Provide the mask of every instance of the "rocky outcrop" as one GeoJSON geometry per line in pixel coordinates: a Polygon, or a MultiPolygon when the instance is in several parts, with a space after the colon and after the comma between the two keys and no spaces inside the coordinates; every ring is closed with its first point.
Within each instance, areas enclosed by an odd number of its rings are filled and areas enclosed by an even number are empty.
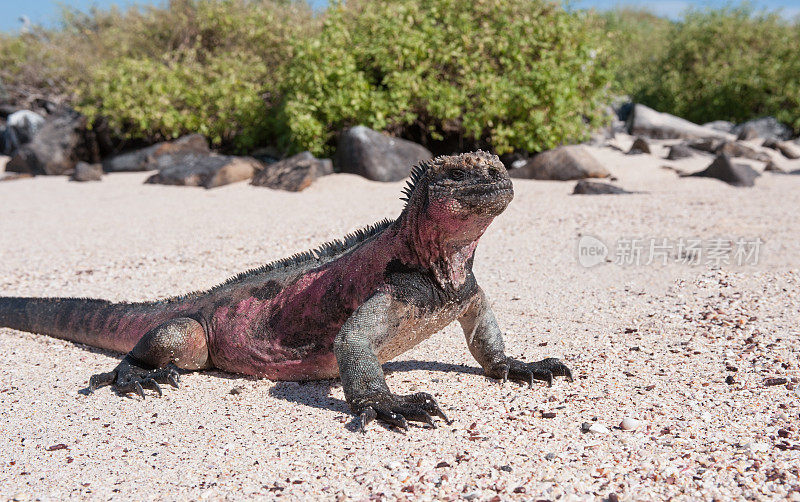
{"type": "Polygon", "coordinates": [[[250,157],[238,157],[213,154],[183,153],[170,153],[158,157],[155,165],[160,171],[148,178],[145,183],[188,186],[201,186],[207,188],[213,188],[236,182],[248,180],[259,170],[263,168],[263,164],[250,157]]]}
{"type": "Polygon", "coordinates": [[[790,128],[781,123],[773,117],[764,117],[745,122],[734,127],[732,132],[737,135],[737,138],[741,140],[750,140],[760,138],[780,140],[789,140],[792,136],[792,132],[790,128]]]}
{"type": "Polygon", "coordinates": [[[793,160],[800,159],[800,145],[794,142],[788,141],[780,141],[773,139],[767,139],[762,146],[779,151],[785,157],[793,160]]]}
{"type": "Polygon", "coordinates": [[[148,147],[114,156],[103,161],[103,167],[106,172],[128,172],[145,171],[157,169],[157,162],[159,157],[169,154],[209,154],[210,150],[207,140],[201,134],[191,134],[172,141],[159,143],[148,147]]]}
{"type": "Polygon", "coordinates": [[[328,159],[317,159],[311,153],[306,151],[275,163],[267,165],[255,175],[251,181],[251,185],[290,191],[301,191],[308,187],[318,178],[333,172],[332,160],[328,159]]]}
{"type": "Polygon", "coordinates": [[[771,160],[771,161],[767,163],[764,169],[765,172],[771,172],[783,174],[787,173],[787,171],[777,163],[773,160],[771,160]]]}
{"type": "Polygon", "coordinates": [[[692,149],[685,145],[679,144],[670,146],[669,152],[667,156],[667,160],[679,160],[693,157],[692,149]]]}
{"type": "Polygon", "coordinates": [[[30,110],[18,110],[9,115],[5,126],[2,130],[0,136],[0,154],[7,155],[14,155],[20,146],[30,142],[45,123],[44,117],[30,110]]]}
{"type": "Polygon", "coordinates": [[[38,175],[59,175],[68,173],[72,171],[80,158],[86,157],[87,150],[91,150],[92,146],[85,143],[87,119],[76,112],[69,110],[55,116],[49,117],[36,133],[32,140],[26,144],[21,145],[6,167],[7,171],[33,174],[38,175]]]}
{"type": "Polygon", "coordinates": [[[600,195],[609,194],[613,195],[624,194],[629,194],[633,193],[616,186],[610,184],[585,180],[581,180],[574,186],[573,195],[600,195]]]}
{"type": "Polygon", "coordinates": [[[636,104],[629,117],[627,122],[629,135],[644,136],[657,139],[704,139],[708,138],[733,139],[731,135],[708,127],[704,127],[672,115],[658,112],[641,104],[636,104]]]}
{"type": "Polygon", "coordinates": [[[734,186],[743,187],[750,187],[754,186],[755,180],[760,174],[747,165],[733,162],[730,157],[724,154],[720,154],[705,170],[688,175],[695,177],[706,177],[715,178],[734,186]]]}
{"type": "Polygon", "coordinates": [[[630,155],[641,154],[651,154],[650,144],[642,137],[637,137],[633,143],[630,149],[627,153],[630,155]]]}
{"type": "Polygon", "coordinates": [[[103,174],[103,169],[100,163],[91,164],[81,161],[79,161],[76,165],[73,173],[70,178],[73,181],[83,182],[92,181],[101,181],[103,174]]]}
{"type": "Polygon", "coordinates": [[[767,153],[755,149],[738,141],[730,141],[720,144],[714,153],[723,154],[732,157],[738,157],[765,162],[769,162],[771,159],[767,153]]]}
{"type": "Polygon", "coordinates": [[[342,132],[339,137],[334,162],[337,170],[344,173],[357,174],[371,180],[388,182],[401,180],[409,176],[411,167],[420,162],[432,158],[431,152],[419,144],[386,135],[363,126],[356,126],[342,132]]]}
{"type": "Polygon", "coordinates": [[[687,142],[687,146],[693,149],[704,152],[709,153],[715,153],[718,148],[725,142],[718,139],[700,139],[687,142]]]}
{"type": "Polygon", "coordinates": [[[570,145],[543,152],[531,158],[523,165],[509,170],[509,175],[514,178],[546,180],[575,180],[587,178],[607,178],[611,174],[591,154],[586,147],[579,145],[570,145]]]}

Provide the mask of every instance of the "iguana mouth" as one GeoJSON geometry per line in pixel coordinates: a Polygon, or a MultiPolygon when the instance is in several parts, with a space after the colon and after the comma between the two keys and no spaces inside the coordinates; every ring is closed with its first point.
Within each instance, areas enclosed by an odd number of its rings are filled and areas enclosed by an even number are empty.
{"type": "Polygon", "coordinates": [[[500,182],[484,183],[474,184],[456,189],[456,194],[460,197],[473,197],[477,196],[482,198],[488,196],[501,196],[509,193],[513,195],[513,186],[510,180],[504,180],[500,182]]]}

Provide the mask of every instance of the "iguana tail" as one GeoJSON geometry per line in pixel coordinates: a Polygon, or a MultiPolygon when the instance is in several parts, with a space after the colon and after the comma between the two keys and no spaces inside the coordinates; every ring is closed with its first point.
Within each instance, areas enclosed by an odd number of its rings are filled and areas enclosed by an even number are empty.
{"type": "Polygon", "coordinates": [[[157,304],[134,304],[114,303],[104,300],[72,298],[46,298],[0,297],[0,327],[4,327],[46,335],[92,346],[122,352],[129,352],[143,335],[169,318],[164,308],[160,308],[157,304]]]}

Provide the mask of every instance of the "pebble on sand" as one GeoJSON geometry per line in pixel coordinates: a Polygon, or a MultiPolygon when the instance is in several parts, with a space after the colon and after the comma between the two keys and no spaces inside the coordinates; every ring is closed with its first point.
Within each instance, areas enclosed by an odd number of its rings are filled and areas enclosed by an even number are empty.
{"type": "Polygon", "coordinates": [[[586,433],[589,432],[597,434],[606,434],[610,432],[608,428],[600,424],[594,423],[593,424],[587,423],[582,423],[581,428],[582,432],[586,433]]]}
{"type": "Polygon", "coordinates": [[[637,429],[640,425],[640,421],[634,418],[630,417],[625,417],[621,422],[619,427],[623,430],[628,431],[632,431],[637,429]]]}

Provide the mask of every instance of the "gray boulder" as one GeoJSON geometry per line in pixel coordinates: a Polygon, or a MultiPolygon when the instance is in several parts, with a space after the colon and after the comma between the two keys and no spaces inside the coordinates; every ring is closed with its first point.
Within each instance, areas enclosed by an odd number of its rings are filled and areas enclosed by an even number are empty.
{"type": "Polygon", "coordinates": [[[318,178],[333,172],[332,160],[328,159],[317,159],[310,152],[306,151],[275,163],[267,165],[255,175],[251,181],[251,185],[291,191],[301,191],[308,187],[318,178]]]}
{"type": "Polygon", "coordinates": [[[144,183],[189,186],[201,186],[207,188],[213,188],[236,182],[251,179],[256,172],[263,168],[263,164],[255,159],[248,157],[239,157],[214,154],[182,153],[172,153],[159,156],[155,162],[159,172],[149,177],[144,183]]]}
{"type": "Polygon", "coordinates": [[[73,111],[68,111],[47,119],[30,142],[20,146],[16,153],[6,167],[8,171],[36,174],[55,175],[65,174],[72,171],[78,161],[87,149],[85,139],[87,118],[73,111]]]}
{"type": "Polygon", "coordinates": [[[205,137],[199,134],[191,134],[172,141],[163,142],[141,149],[124,153],[103,160],[103,167],[106,172],[130,172],[145,171],[157,169],[157,159],[161,156],[169,154],[187,154],[191,153],[202,154],[210,153],[209,145],[205,137]]]}
{"type": "Polygon", "coordinates": [[[700,139],[687,142],[687,146],[693,149],[704,152],[711,153],[715,153],[718,148],[725,142],[719,139],[700,139]]]}
{"type": "Polygon", "coordinates": [[[630,149],[627,153],[630,155],[639,154],[651,154],[650,144],[642,137],[637,137],[632,145],[630,149]]]}
{"type": "Polygon", "coordinates": [[[762,146],[776,150],[783,154],[783,156],[789,159],[795,160],[800,158],[800,145],[790,141],[780,141],[773,139],[767,139],[762,146]]]}
{"type": "Polygon", "coordinates": [[[730,157],[724,154],[720,154],[705,170],[688,175],[695,177],[706,177],[715,178],[734,186],[743,187],[754,187],[755,179],[761,175],[746,164],[733,163],[730,157]]]}
{"type": "Polygon", "coordinates": [[[732,122],[722,120],[718,120],[703,124],[702,126],[726,133],[732,133],[732,132],[736,125],[732,122]]]}
{"type": "Polygon", "coordinates": [[[70,178],[73,181],[81,182],[94,181],[101,181],[103,174],[103,169],[100,163],[91,164],[81,161],[79,161],[76,165],[73,173],[70,178]]]}
{"type": "Polygon", "coordinates": [[[616,186],[610,184],[585,180],[581,180],[574,186],[573,195],[597,195],[610,194],[614,195],[621,194],[629,194],[633,193],[616,186]]]}
{"type": "Polygon", "coordinates": [[[685,145],[681,144],[677,144],[671,146],[668,154],[666,158],[669,160],[678,160],[693,157],[692,149],[685,145]]]}
{"type": "Polygon", "coordinates": [[[737,135],[738,139],[750,139],[763,138],[781,140],[789,140],[792,136],[792,132],[790,128],[783,124],[773,117],[764,117],[748,121],[735,127],[732,132],[737,135]]]}
{"type": "Polygon", "coordinates": [[[771,159],[767,153],[762,151],[758,151],[751,147],[737,141],[730,141],[720,144],[714,153],[727,155],[731,157],[738,157],[765,162],[769,162],[771,159]]]}
{"type": "Polygon", "coordinates": [[[773,160],[770,160],[766,165],[764,169],[765,172],[772,172],[776,173],[785,174],[787,171],[773,160]]]}
{"type": "Polygon", "coordinates": [[[338,140],[334,163],[338,171],[346,173],[358,174],[370,180],[388,182],[401,180],[409,176],[411,168],[416,164],[432,157],[431,152],[419,144],[386,135],[363,126],[356,126],[342,132],[338,140]]]}
{"type": "Polygon", "coordinates": [[[575,180],[587,178],[605,178],[610,177],[610,173],[596,160],[586,148],[580,145],[570,145],[543,152],[531,158],[523,165],[509,170],[509,175],[514,178],[546,180],[575,180]]]}
{"type": "Polygon", "coordinates": [[[627,124],[629,134],[659,139],[703,139],[708,138],[733,139],[731,135],[708,127],[704,127],[678,117],[668,114],[659,112],[640,104],[636,104],[628,118],[627,124]]]}
{"type": "Polygon", "coordinates": [[[35,112],[28,110],[19,110],[12,113],[8,116],[6,126],[2,131],[0,138],[0,154],[9,155],[15,154],[18,148],[22,145],[30,142],[45,123],[45,118],[35,112]]]}

